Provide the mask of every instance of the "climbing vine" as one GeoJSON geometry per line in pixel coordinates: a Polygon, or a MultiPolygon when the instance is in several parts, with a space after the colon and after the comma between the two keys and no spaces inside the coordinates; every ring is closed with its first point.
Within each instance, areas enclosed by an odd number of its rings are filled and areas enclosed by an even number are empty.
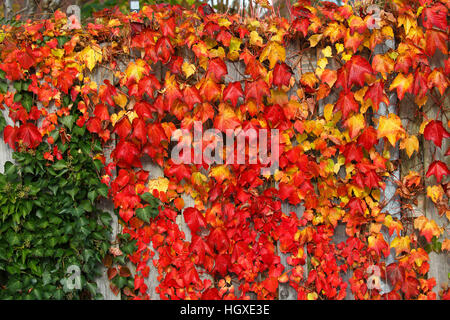
{"type": "Polygon", "coordinates": [[[50,133],[54,143],[50,146],[46,143],[40,143],[39,132],[34,136],[36,147],[32,149],[19,145],[13,155],[15,163],[5,162],[4,174],[0,175],[0,194],[1,216],[0,239],[0,299],[81,299],[102,298],[98,292],[95,278],[101,276],[101,262],[109,248],[111,215],[97,208],[95,200],[99,197],[107,197],[108,188],[98,180],[98,174],[103,166],[100,160],[92,159],[92,155],[101,151],[101,146],[85,129],[74,125],[75,115],[60,118],[60,130],[50,133]],[[75,273],[76,279],[70,277],[75,273]]]}
{"type": "MultiPolygon", "coordinates": [[[[66,15],[58,11],[50,20],[30,21],[21,26],[3,26],[0,35],[1,100],[14,124],[4,127],[4,142],[29,153],[43,145],[49,148],[41,165],[42,175],[64,169],[70,162],[68,152],[55,159],[76,137],[56,130],[61,123],[95,136],[95,154],[81,148],[81,155],[91,155],[105,167],[98,179],[106,186],[121,224],[121,238],[127,249],[115,246],[104,260],[113,291],[129,299],[153,299],[145,281],[152,267],[157,270],[159,283],[155,291],[163,299],[277,299],[280,282],[292,286],[300,299],[343,299],[350,293],[357,299],[436,299],[436,280],[429,276],[429,251],[447,252],[450,246],[446,229],[449,217],[446,142],[448,138],[448,2],[427,0],[386,0],[379,6],[339,6],[326,2],[312,7],[309,0],[301,0],[290,8],[290,19],[281,18],[263,2],[258,4],[267,8],[264,18],[257,17],[258,9],[244,16],[215,13],[208,5],[188,9],[164,4],[143,7],[140,12],[125,15],[111,8],[95,13],[95,22],[68,27],[66,15]],[[171,156],[179,128],[193,136],[196,122],[205,130],[213,128],[220,131],[279,129],[279,169],[272,174],[262,173],[269,166],[262,162],[239,164],[198,161],[178,163],[171,156]],[[396,174],[403,162],[418,157],[428,147],[434,160],[427,166],[423,161],[400,178],[396,174]],[[418,209],[418,198],[432,203],[444,222],[439,224],[418,209]],[[401,114],[406,101],[412,112],[411,119],[423,119],[416,130],[401,114]],[[149,159],[163,171],[163,177],[151,179],[145,164],[149,159]],[[344,226],[347,240],[338,244],[333,239],[339,226],[344,226]],[[396,198],[386,199],[386,188],[397,184],[396,198]],[[382,287],[370,283],[373,270],[377,270],[382,287]],[[189,226],[190,238],[180,229],[179,216],[189,226]],[[304,207],[302,215],[284,208],[288,205],[304,207]],[[194,206],[185,206],[186,196],[194,198],[194,206]],[[281,256],[287,256],[288,270],[281,262],[281,256]],[[404,157],[398,160],[393,155],[399,151],[404,157]],[[397,201],[399,209],[394,211],[391,203],[397,201]]],[[[91,205],[95,197],[80,188],[78,200],[91,205]]],[[[203,136],[200,141],[201,151],[215,145],[213,139],[203,136]]],[[[450,296],[445,285],[440,292],[442,299],[450,296]]],[[[268,142],[269,155],[276,152],[268,142]]],[[[242,151],[249,158],[248,147],[242,151]]]]}

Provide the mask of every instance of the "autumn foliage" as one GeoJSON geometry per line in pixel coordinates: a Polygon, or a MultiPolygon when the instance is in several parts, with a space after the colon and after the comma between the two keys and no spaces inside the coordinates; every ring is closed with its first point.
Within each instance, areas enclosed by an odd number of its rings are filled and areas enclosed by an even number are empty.
{"type": "MultiPolygon", "coordinates": [[[[95,21],[80,28],[68,28],[66,15],[58,12],[49,20],[28,22],[19,27],[3,26],[0,35],[0,68],[11,86],[0,95],[0,99],[14,125],[5,126],[3,139],[14,149],[36,148],[41,143],[52,145],[52,132],[59,131],[59,119],[77,109],[76,126],[85,127],[102,141],[105,153],[98,155],[107,168],[100,180],[106,184],[122,225],[122,232],[137,242],[135,251],[126,257],[136,266],[132,274],[128,270],[121,275],[134,278],[134,287],[121,291],[125,297],[151,300],[145,281],[152,267],[157,270],[159,284],[156,291],[162,299],[277,299],[279,283],[286,283],[296,290],[298,299],[343,299],[350,293],[357,299],[436,299],[436,280],[428,275],[430,250],[447,253],[450,245],[445,229],[449,217],[447,149],[428,166],[415,168],[399,179],[394,173],[402,163],[392,157],[396,149],[412,160],[427,146],[435,153],[448,145],[448,90],[450,66],[448,55],[448,0],[390,0],[377,11],[325,3],[313,8],[308,0],[293,5],[290,20],[270,14],[263,18],[212,13],[204,7],[189,9],[165,5],[148,6],[127,16],[111,9],[96,14],[95,21]],[[232,129],[280,129],[280,169],[273,175],[260,175],[262,164],[175,164],[170,158],[172,132],[180,128],[192,132],[195,120],[203,123],[203,128],[232,129]],[[420,196],[428,197],[446,222],[443,226],[414,209],[420,196]],[[414,106],[411,118],[423,117],[419,130],[415,132],[401,116],[400,105],[405,102],[414,106]],[[152,179],[142,162],[149,159],[163,169],[164,177],[152,179]],[[374,265],[389,290],[367,286],[374,265]],[[11,84],[27,81],[32,102],[20,97],[11,84]],[[334,238],[339,227],[344,226],[347,240],[338,244],[334,238]],[[386,186],[398,186],[395,199],[385,197],[386,186]],[[149,193],[160,200],[157,216],[153,215],[154,201],[145,199],[149,193]],[[185,207],[186,194],[194,198],[195,206],[185,207]],[[190,238],[180,228],[180,220],[190,228],[190,238]],[[303,206],[303,214],[295,214],[294,206],[303,206]],[[393,212],[389,202],[399,202],[397,211],[393,212]],[[289,270],[282,264],[281,257],[285,257],[289,270]],[[426,110],[435,109],[433,119],[426,110]]],[[[113,268],[107,273],[112,280],[122,270],[113,268]]],[[[449,298],[448,290],[442,290],[442,298],[449,298]]]]}

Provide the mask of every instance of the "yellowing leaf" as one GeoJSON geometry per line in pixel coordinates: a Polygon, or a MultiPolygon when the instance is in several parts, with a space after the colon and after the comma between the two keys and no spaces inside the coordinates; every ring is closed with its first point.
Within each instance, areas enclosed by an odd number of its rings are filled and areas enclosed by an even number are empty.
{"type": "Polygon", "coordinates": [[[85,48],[79,53],[79,57],[83,63],[87,66],[90,71],[92,71],[95,66],[97,62],[101,62],[102,60],[102,52],[100,47],[99,46],[91,47],[93,46],[89,46],[85,48]]]}
{"type": "Polygon", "coordinates": [[[410,159],[415,150],[417,153],[419,150],[419,142],[416,136],[408,136],[408,137],[403,139],[400,144],[400,149],[405,149],[406,153],[410,159]]]}
{"type": "Polygon", "coordinates": [[[234,37],[232,37],[230,41],[229,50],[231,52],[238,52],[240,49],[241,43],[242,45],[242,40],[238,38],[234,37]]]}
{"type": "Polygon", "coordinates": [[[427,240],[429,243],[433,237],[440,237],[444,230],[443,228],[440,228],[434,220],[430,220],[424,216],[419,216],[421,217],[417,217],[414,221],[414,228],[420,231],[420,234],[424,236],[427,240]]]}
{"type": "Polygon", "coordinates": [[[315,34],[310,37],[309,36],[310,45],[311,47],[315,47],[318,43],[323,37],[323,34],[315,34]]]}
{"type": "Polygon", "coordinates": [[[252,31],[250,34],[250,44],[256,46],[262,46],[263,44],[263,40],[256,31],[252,31]]]}
{"type": "Polygon", "coordinates": [[[113,96],[113,99],[115,103],[119,106],[123,108],[125,107],[128,101],[127,96],[121,93],[116,94],[118,95],[113,96]]]}
{"type": "Polygon", "coordinates": [[[160,177],[162,178],[153,179],[149,180],[148,184],[148,188],[150,193],[154,191],[155,189],[159,191],[160,192],[167,192],[169,184],[169,180],[166,178],[164,178],[160,177]]]}
{"type": "Polygon", "coordinates": [[[386,137],[393,147],[396,143],[404,134],[404,130],[401,123],[401,119],[395,114],[391,113],[388,117],[381,116],[379,120],[379,124],[377,132],[378,134],[378,139],[386,137]]]}
{"type": "Polygon", "coordinates": [[[195,73],[196,69],[195,65],[193,64],[191,64],[185,61],[182,66],[182,70],[186,78],[188,78],[193,74],[195,73]]]}
{"type": "Polygon", "coordinates": [[[143,59],[139,59],[135,61],[137,62],[130,62],[125,72],[128,79],[134,79],[137,83],[141,79],[146,71],[145,67],[146,63],[143,59]]]}
{"type": "Polygon", "coordinates": [[[116,126],[114,125],[125,115],[126,111],[122,110],[120,112],[116,114],[112,114],[110,118],[111,120],[112,126],[116,126]]]}
{"type": "Polygon", "coordinates": [[[317,65],[322,69],[326,69],[324,68],[326,67],[328,63],[328,59],[326,58],[322,58],[317,61],[317,65]]]}
{"type": "Polygon", "coordinates": [[[351,139],[353,139],[358,135],[360,131],[366,127],[364,116],[360,113],[354,115],[347,119],[346,124],[349,130],[349,135],[351,139]]]}
{"type": "Polygon", "coordinates": [[[230,172],[227,166],[225,165],[220,165],[211,169],[209,175],[210,177],[214,177],[217,181],[219,183],[221,183],[226,179],[230,178],[230,172]]]}
{"type": "Polygon", "coordinates": [[[221,17],[223,18],[219,18],[218,20],[218,24],[222,27],[227,27],[231,25],[231,23],[228,19],[221,17]]]}
{"type": "Polygon", "coordinates": [[[134,119],[138,117],[137,113],[134,111],[128,111],[127,114],[126,114],[130,122],[131,123],[132,123],[134,119]]]}
{"type": "Polygon", "coordinates": [[[336,42],[335,47],[337,51],[337,54],[339,54],[343,52],[344,50],[344,45],[341,43],[337,43],[336,42]]]}
{"type": "Polygon", "coordinates": [[[269,60],[270,64],[270,69],[273,69],[275,65],[278,61],[284,62],[286,58],[286,53],[285,48],[278,43],[271,41],[273,42],[269,42],[262,52],[260,56],[260,61],[262,62],[267,59],[269,60]]]}
{"type": "Polygon", "coordinates": [[[333,112],[334,106],[333,104],[327,104],[324,108],[324,116],[327,121],[329,121],[331,120],[333,116],[333,112]]]}
{"type": "Polygon", "coordinates": [[[332,57],[332,48],[329,46],[328,46],[322,50],[322,53],[324,57],[328,58],[332,57]]]}
{"type": "Polygon", "coordinates": [[[404,236],[406,237],[397,237],[391,242],[390,246],[391,248],[395,248],[397,257],[403,252],[409,253],[410,251],[410,240],[409,236],[404,236]]]}
{"type": "MultiPolygon", "coordinates": [[[[60,59],[63,57],[65,52],[64,49],[52,49],[51,51],[52,55],[60,59]]],[[[86,62],[82,60],[82,62],[86,63],[86,62]]],[[[86,47],[85,51],[87,49],[86,47]]]]}
{"type": "Polygon", "coordinates": [[[441,185],[435,185],[431,186],[428,186],[427,189],[427,196],[435,203],[439,202],[442,200],[444,193],[444,191],[441,185]]]}

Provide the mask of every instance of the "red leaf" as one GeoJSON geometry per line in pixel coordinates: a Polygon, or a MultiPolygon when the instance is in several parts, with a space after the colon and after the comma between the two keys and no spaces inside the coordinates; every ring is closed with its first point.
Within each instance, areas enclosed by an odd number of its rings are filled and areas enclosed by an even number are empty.
{"type": "Polygon", "coordinates": [[[367,150],[369,150],[376,144],[378,140],[377,137],[377,133],[376,129],[371,126],[370,126],[365,129],[364,130],[358,138],[357,143],[362,146],[367,150]]]}
{"type": "Polygon", "coordinates": [[[123,139],[129,135],[131,131],[131,124],[127,116],[124,116],[123,118],[116,123],[114,129],[113,133],[117,133],[119,137],[123,139]]]}
{"type": "Polygon", "coordinates": [[[42,138],[41,134],[35,125],[31,123],[26,123],[19,127],[17,131],[17,141],[22,141],[23,144],[27,147],[31,148],[35,148],[42,142],[42,138]]]}
{"type": "Polygon", "coordinates": [[[168,19],[164,19],[161,24],[161,31],[163,35],[162,36],[175,38],[175,30],[176,28],[175,17],[172,17],[168,19]]]}
{"type": "Polygon", "coordinates": [[[384,83],[381,79],[369,87],[364,97],[364,100],[370,99],[372,103],[374,111],[378,111],[380,102],[384,102],[387,105],[389,105],[389,100],[387,96],[384,91],[384,83]]]}
{"type": "Polygon", "coordinates": [[[153,74],[149,74],[149,75],[143,78],[139,81],[137,95],[142,96],[145,92],[152,100],[154,97],[154,92],[161,89],[161,85],[158,80],[153,74]]]}
{"type": "Polygon", "coordinates": [[[238,99],[244,96],[241,83],[238,81],[230,83],[229,83],[227,87],[224,89],[223,94],[223,100],[225,101],[230,100],[233,106],[236,107],[238,99]]]}
{"type": "Polygon", "coordinates": [[[171,57],[174,52],[174,50],[170,41],[168,37],[162,36],[157,42],[155,47],[156,53],[158,57],[161,61],[164,65],[165,64],[169,61],[171,57]]]}
{"type": "Polygon", "coordinates": [[[152,114],[152,107],[148,102],[144,101],[139,101],[141,102],[137,102],[134,106],[134,110],[140,118],[146,120],[146,119],[150,119],[153,117],[152,114]]]}
{"type": "Polygon", "coordinates": [[[217,256],[216,257],[215,262],[214,271],[218,273],[222,276],[225,276],[231,266],[231,264],[230,255],[226,254],[221,254],[217,256]]]}
{"type": "Polygon", "coordinates": [[[248,81],[247,81],[245,85],[245,98],[247,102],[249,98],[254,98],[259,105],[262,102],[263,96],[266,96],[270,94],[270,92],[269,88],[267,84],[264,80],[260,79],[252,82],[248,81]]]}
{"type": "Polygon", "coordinates": [[[424,135],[425,139],[433,141],[434,144],[440,148],[441,148],[443,138],[449,138],[450,134],[445,130],[441,121],[433,120],[428,123],[426,127],[425,126],[424,135]]]}
{"type": "Polygon", "coordinates": [[[224,76],[228,73],[226,64],[223,60],[219,58],[216,58],[209,61],[208,70],[207,72],[209,76],[217,82],[220,82],[224,76]]]}
{"type": "Polygon", "coordinates": [[[205,290],[202,295],[201,298],[203,300],[219,300],[221,299],[219,295],[218,289],[216,288],[210,288],[206,290],[205,290]]]}
{"type": "Polygon", "coordinates": [[[387,278],[390,284],[395,287],[397,284],[402,282],[403,280],[403,273],[400,267],[395,263],[390,263],[386,268],[387,278]]]}
{"type": "Polygon", "coordinates": [[[341,91],[338,101],[336,103],[336,108],[337,108],[342,111],[343,117],[345,119],[351,111],[358,112],[360,107],[356,100],[354,99],[354,95],[352,91],[341,91]]]}
{"type": "Polygon", "coordinates": [[[18,62],[22,68],[23,69],[27,70],[33,66],[35,62],[32,53],[28,46],[26,49],[27,50],[18,50],[16,54],[16,57],[18,62]]]}
{"type": "Polygon", "coordinates": [[[343,87],[344,91],[350,89],[353,84],[356,84],[362,87],[367,79],[373,77],[374,72],[369,62],[361,56],[355,55],[338,71],[338,76],[337,85],[343,87]]]}
{"type": "Polygon", "coordinates": [[[144,120],[143,120],[139,118],[135,118],[133,121],[133,132],[130,138],[134,138],[140,141],[141,144],[145,144],[147,141],[147,128],[144,120]]]}
{"type": "Polygon", "coordinates": [[[227,236],[225,232],[222,228],[216,228],[211,231],[211,232],[208,237],[207,242],[209,243],[210,247],[216,250],[219,254],[224,253],[226,253],[229,247],[229,241],[227,236]]]}
{"type": "Polygon", "coordinates": [[[108,278],[110,280],[114,278],[118,273],[116,268],[115,267],[113,268],[109,268],[107,272],[108,278]]]}
{"type": "Polygon", "coordinates": [[[418,295],[419,293],[419,287],[420,283],[419,282],[416,278],[409,276],[407,276],[402,283],[402,288],[401,288],[405,295],[405,299],[410,299],[410,298],[418,295]]]}
{"type": "Polygon", "coordinates": [[[444,31],[448,30],[447,29],[447,20],[448,10],[444,5],[440,3],[436,3],[433,7],[425,7],[421,15],[424,28],[430,29],[436,27],[444,31]]]}
{"type": "Polygon", "coordinates": [[[133,143],[125,140],[121,140],[117,145],[115,149],[111,154],[113,158],[117,161],[118,166],[123,167],[132,167],[130,166],[142,167],[139,158],[140,153],[138,147],[133,143]]]}
{"type": "Polygon", "coordinates": [[[203,103],[202,102],[202,98],[201,100],[200,94],[197,88],[193,86],[188,86],[184,88],[183,93],[183,97],[184,101],[189,107],[189,109],[191,109],[197,104],[203,103]]]}
{"type": "Polygon", "coordinates": [[[440,183],[443,177],[444,176],[448,175],[450,172],[446,164],[441,161],[435,161],[430,164],[430,165],[426,174],[426,177],[429,177],[433,175],[435,176],[438,183],[440,183]]]}
{"type": "Polygon", "coordinates": [[[213,254],[212,250],[211,249],[208,244],[204,241],[202,237],[199,236],[194,233],[192,237],[191,243],[189,248],[190,252],[196,254],[198,258],[199,259],[195,261],[196,264],[203,265],[206,269],[210,269],[207,267],[212,267],[212,263],[211,266],[210,266],[206,264],[206,255],[212,256],[213,254]]]}
{"type": "Polygon", "coordinates": [[[192,207],[187,207],[183,212],[183,214],[185,221],[193,234],[197,233],[198,229],[207,227],[206,226],[206,221],[204,217],[201,212],[197,209],[192,207]]]}
{"type": "Polygon", "coordinates": [[[105,104],[97,104],[94,111],[95,116],[102,121],[110,120],[110,116],[108,110],[108,109],[105,104]]]}
{"type": "Polygon", "coordinates": [[[101,132],[102,129],[101,124],[101,120],[98,118],[90,118],[86,124],[86,127],[89,132],[93,133],[97,133],[101,132]]]}
{"type": "Polygon", "coordinates": [[[4,141],[14,150],[16,150],[16,146],[15,145],[17,133],[17,128],[9,125],[4,128],[3,137],[4,141]]]}
{"type": "Polygon", "coordinates": [[[191,177],[191,170],[186,165],[182,164],[176,165],[178,164],[172,164],[171,166],[166,169],[165,169],[164,173],[169,177],[175,176],[176,177],[178,181],[180,181],[184,178],[188,181],[191,177]]]}
{"type": "Polygon", "coordinates": [[[293,192],[295,191],[295,187],[293,185],[289,185],[285,183],[281,182],[279,186],[279,190],[278,194],[279,198],[283,201],[290,197],[293,192]]]}
{"type": "Polygon", "coordinates": [[[430,29],[426,31],[425,36],[425,51],[430,57],[434,55],[437,49],[439,49],[443,54],[447,54],[448,52],[447,47],[448,37],[446,33],[437,30],[431,29],[430,29]]]}
{"type": "Polygon", "coordinates": [[[286,63],[277,63],[275,66],[273,73],[273,84],[276,86],[280,87],[283,85],[288,86],[292,75],[292,73],[289,67],[286,63]]]}

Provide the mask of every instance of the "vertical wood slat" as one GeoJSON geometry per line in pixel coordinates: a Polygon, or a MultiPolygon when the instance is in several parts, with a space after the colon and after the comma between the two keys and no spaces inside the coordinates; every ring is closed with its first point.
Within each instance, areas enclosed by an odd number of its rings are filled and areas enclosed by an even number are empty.
{"type": "MultiPolygon", "coordinates": [[[[418,110],[416,104],[410,101],[411,96],[407,95],[400,103],[400,116],[404,127],[408,127],[408,131],[411,135],[415,135],[419,138],[420,147],[418,151],[413,154],[410,159],[405,152],[401,152],[401,177],[405,176],[412,170],[424,175],[432,161],[439,160],[446,162],[445,153],[449,146],[448,139],[442,139],[442,148],[438,148],[430,141],[425,140],[419,133],[420,127],[425,118],[418,110]],[[423,168],[425,172],[421,172],[423,168]]],[[[422,194],[417,197],[417,204],[413,206],[412,219],[423,215],[430,219],[434,220],[440,226],[445,226],[444,234],[437,240],[441,241],[449,236],[449,227],[448,222],[445,216],[439,216],[435,204],[426,195],[422,194]]],[[[448,279],[450,260],[449,255],[444,252],[441,253],[431,252],[429,258],[430,269],[428,275],[435,278],[437,284],[433,290],[437,295],[440,290],[442,284],[448,283],[448,279]]],[[[427,103],[420,109],[424,114],[426,118],[431,120],[437,118],[445,123],[449,116],[448,111],[444,118],[444,110],[440,110],[440,115],[437,114],[438,108],[434,105],[434,101],[429,98],[427,103]]],[[[444,60],[442,54],[437,53],[431,61],[431,68],[442,67],[444,60]]],[[[436,184],[435,177],[425,178],[424,187],[426,193],[426,188],[436,184]]],[[[450,97],[447,95],[442,102],[443,106],[450,106],[450,97]]]]}
{"type": "MultiPolygon", "coordinates": [[[[443,252],[439,253],[429,252],[430,264],[429,276],[435,278],[437,284],[433,291],[438,294],[441,285],[449,283],[449,276],[450,254],[443,252]]],[[[424,140],[423,148],[424,152],[424,157],[423,164],[426,171],[434,160],[440,160],[448,164],[450,162],[446,158],[445,154],[450,146],[449,139],[443,139],[441,148],[435,146],[433,142],[424,140]]],[[[449,234],[450,229],[446,215],[440,216],[435,205],[429,197],[425,197],[424,206],[424,212],[426,217],[435,221],[440,226],[445,227],[444,233],[438,240],[442,242],[449,234]]],[[[433,100],[429,98],[424,110],[428,119],[432,120],[437,118],[442,120],[444,124],[449,117],[448,107],[450,104],[450,96],[447,94],[442,102],[442,110],[438,109],[433,100]],[[447,112],[444,110],[447,106],[447,112]],[[445,117],[443,112],[446,112],[445,117]]],[[[433,58],[431,62],[431,68],[443,67],[445,59],[443,55],[438,52],[433,58]]],[[[425,188],[437,184],[436,178],[433,176],[425,179],[425,188]]],[[[433,88],[432,90],[437,90],[433,88]]]]}

